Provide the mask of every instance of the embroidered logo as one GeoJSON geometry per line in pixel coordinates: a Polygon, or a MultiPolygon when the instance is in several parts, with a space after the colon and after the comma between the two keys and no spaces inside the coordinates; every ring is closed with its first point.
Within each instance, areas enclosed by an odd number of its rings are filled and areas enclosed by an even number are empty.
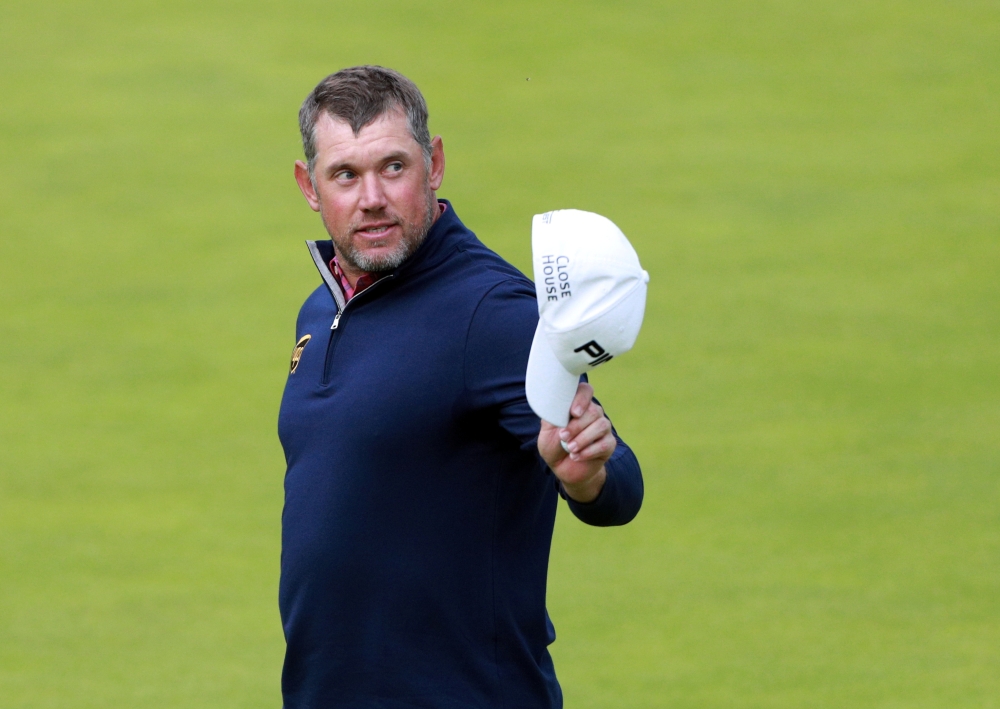
{"type": "Polygon", "coordinates": [[[311,334],[306,334],[296,344],[292,353],[290,367],[290,374],[294,374],[297,368],[304,349],[311,338],[311,334]]]}

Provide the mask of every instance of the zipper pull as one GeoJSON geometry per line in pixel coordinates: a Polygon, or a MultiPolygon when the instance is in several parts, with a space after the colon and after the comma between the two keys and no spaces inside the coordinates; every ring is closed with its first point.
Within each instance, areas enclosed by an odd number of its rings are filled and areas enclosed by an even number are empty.
{"type": "Polygon", "coordinates": [[[336,314],[331,327],[331,330],[336,330],[338,327],[340,319],[342,314],[342,310],[338,310],[337,314],[336,314]]]}

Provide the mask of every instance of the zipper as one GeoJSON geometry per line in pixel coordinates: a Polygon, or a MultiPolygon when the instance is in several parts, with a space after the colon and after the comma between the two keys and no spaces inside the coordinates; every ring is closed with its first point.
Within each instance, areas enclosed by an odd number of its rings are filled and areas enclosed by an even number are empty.
{"type": "Polygon", "coordinates": [[[380,283],[387,281],[393,278],[395,274],[390,274],[374,283],[349,301],[344,306],[339,308],[334,318],[329,331],[331,331],[327,349],[321,386],[325,387],[329,386],[332,370],[332,364],[336,341],[338,339],[335,334],[339,327],[341,319],[349,305],[359,298],[363,297],[372,290],[378,287],[380,283]]]}

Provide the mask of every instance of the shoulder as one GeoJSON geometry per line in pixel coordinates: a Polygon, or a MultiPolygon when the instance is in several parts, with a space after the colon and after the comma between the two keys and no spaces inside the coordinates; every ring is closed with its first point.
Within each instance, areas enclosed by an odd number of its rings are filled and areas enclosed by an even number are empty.
{"type": "Polygon", "coordinates": [[[460,243],[457,250],[456,259],[461,261],[462,269],[470,279],[478,284],[483,294],[495,298],[526,298],[535,301],[535,290],[533,282],[518,269],[489,248],[470,232],[469,237],[460,243]]]}
{"type": "Polygon", "coordinates": [[[502,330],[503,326],[494,319],[499,316],[505,321],[530,319],[532,330],[537,320],[537,304],[534,283],[515,267],[477,240],[461,250],[458,256],[466,261],[465,268],[471,280],[476,283],[477,301],[473,320],[490,324],[493,331],[502,330]]]}
{"type": "Polygon", "coordinates": [[[534,286],[530,279],[479,239],[476,233],[462,222],[452,204],[446,200],[438,200],[448,207],[429,232],[427,242],[421,249],[425,253],[418,257],[437,271],[453,287],[468,288],[483,295],[499,286],[501,292],[515,290],[527,297],[534,297],[534,286]]]}

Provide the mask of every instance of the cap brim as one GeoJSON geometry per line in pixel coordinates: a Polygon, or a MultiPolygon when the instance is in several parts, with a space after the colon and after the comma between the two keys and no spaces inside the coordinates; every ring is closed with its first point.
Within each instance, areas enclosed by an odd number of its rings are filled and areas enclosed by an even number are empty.
{"type": "Polygon", "coordinates": [[[558,427],[564,427],[570,422],[570,407],[577,391],[580,377],[567,371],[557,358],[550,346],[541,321],[539,321],[530,351],[526,374],[525,386],[528,402],[534,412],[542,419],[558,427]]]}

